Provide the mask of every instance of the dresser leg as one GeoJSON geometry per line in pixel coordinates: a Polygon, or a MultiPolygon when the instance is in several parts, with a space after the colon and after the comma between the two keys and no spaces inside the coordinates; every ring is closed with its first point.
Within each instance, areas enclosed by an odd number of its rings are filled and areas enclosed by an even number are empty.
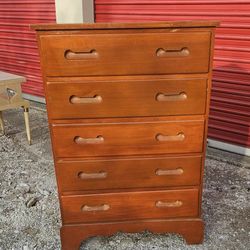
{"type": "Polygon", "coordinates": [[[187,223],[184,227],[184,231],[183,229],[181,233],[180,233],[186,241],[187,244],[202,244],[204,239],[204,224],[202,220],[200,220],[198,221],[193,223],[192,222],[190,226],[187,223]],[[191,229],[188,227],[192,226],[192,229],[191,229]]]}
{"type": "Polygon", "coordinates": [[[130,233],[141,232],[145,230],[149,230],[153,233],[173,233],[180,234],[186,240],[187,244],[200,244],[203,242],[204,228],[203,221],[200,219],[185,219],[181,220],[170,220],[148,221],[126,222],[95,224],[68,225],[66,225],[61,227],[61,241],[63,250],[76,250],[80,248],[81,242],[85,240],[90,237],[99,236],[110,236],[118,232],[130,233]]]}

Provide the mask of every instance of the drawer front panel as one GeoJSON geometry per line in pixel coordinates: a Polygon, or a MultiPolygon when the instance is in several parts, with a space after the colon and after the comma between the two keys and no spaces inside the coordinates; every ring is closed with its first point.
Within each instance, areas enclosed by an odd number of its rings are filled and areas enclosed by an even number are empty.
{"type": "Polygon", "coordinates": [[[148,192],[118,193],[75,196],[61,196],[62,208],[63,223],[78,223],[93,222],[116,221],[139,219],[161,219],[173,217],[194,217],[198,216],[198,189],[188,189],[184,190],[153,191],[148,192]]]}
{"type": "Polygon", "coordinates": [[[209,68],[210,42],[210,32],[185,32],[181,33],[155,33],[101,34],[90,34],[60,35],[40,36],[42,54],[43,66],[46,75],[51,76],[113,75],[124,75],[186,73],[203,73],[208,72],[209,68]]]}
{"type": "Polygon", "coordinates": [[[198,185],[200,184],[200,171],[202,158],[199,156],[194,156],[192,157],[175,157],[153,158],[125,159],[114,159],[98,161],[60,161],[56,163],[58,181],[62,191],[77,191],[92,190],[115,189],[140,188],[147,187],[158,187],[198,185]]]}
{"type": "Polygon", "coordinates": [[[47,101],[50,112],[50,117],[54,119],[74,118],[113,117],[148,116],[180,115],[193,114],[205,114],[206,94],[207,83],[206,79],[176,80],[171,80],[159,79],[157,80],[151,80],[101,81],[94,81],[68,82],[51,82],[47,83],[48,96],[47,101]]]}
{"type": "Polygon", "coordinates": [[[150,122],[144,123],[140,122],[128,123],[87,124],[55,125],[52,126],[53,142],[54,150],[56,157],[75,157],[98,156],[130,155],[151,154],[179,153],[202,152],[203,144],[204,120],[198,121],[150,122]]]}

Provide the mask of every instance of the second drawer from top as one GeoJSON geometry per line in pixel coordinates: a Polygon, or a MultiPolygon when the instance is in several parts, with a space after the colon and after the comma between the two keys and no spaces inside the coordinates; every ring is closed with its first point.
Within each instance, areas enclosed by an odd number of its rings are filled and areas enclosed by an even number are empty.
{"type": "Polygon", "coordinates": [[[109,117],[153,116],[179,115],[198,114],[204,114],[206,106],[207,83],[207,79],[140,79],[134,80],[129,79],[123,80],[119,79],[99,80],[87,80],[81,77],[81,80],[68,80],[64,82],[47,82],[47,103],[49,110],[49,116],[53,119],[109,117]]]}

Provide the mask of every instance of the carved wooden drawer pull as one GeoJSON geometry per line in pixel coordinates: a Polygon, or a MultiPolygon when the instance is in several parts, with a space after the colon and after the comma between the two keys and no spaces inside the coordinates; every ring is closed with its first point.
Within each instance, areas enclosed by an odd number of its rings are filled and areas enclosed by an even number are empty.
{"type": "Polygon", "coordinates": [[[98,53],[95,49],[89,51],[85,52],[85,51],[76,52],[69,50],[65,51],[65,58],[69,60],[75,60],[90,59],[94,59],[98,57],[98,53]]]}
{"type": "Polygon", "coordinates": [[[99,144],[104,142],[104,138],[100,135],[100,136],[95,137],[97,138],[83,138],[79,136],[76,136],[74,139],[75,143],[78,144],[82,145],[85,144],[99,144]]]}
{"type": "Polygon", "coordinates": [[[174,50],[176,49],[170,49],[158,48],[156,51],[156,55],[159,57],[184,57],[189,55],[190,53],[188,49],[189,48],[183,47],[185,48],[178,49],[174,50]]]}
{"type": "Polygon", "coordinates": [[[169,176],[176,175],[182,175],[184,172],[182,168],[178,168],[176,169],[170,169],[166,170],[162,169],[157,169],[155,173],[155,174],[159,176],[163,176],[167,175],[165,176],[171,175],[169,176]]]}
{"type": "Polygon", "coordinates": [[[82,207],[82,211],[85,212],[100,211],[106,211],[110,209],[110,206],[107,204],[101,204],[103,205],[95,206],[83,205],[82,207]]]}
{"type": "Polygon", "coordinates": [[[169,202],[161,201],[157,201],[155,204],[156,207],[159,208],[175,207],[181,207],[183,203],[181,202],[183,201],[176,200],[178,201],[169,202]]]}
{"type": "Polygon", "coordinates": [[[75,104],[97,104],[102,102],[102,97],[98,95],[96,95],[92,97],[79,97],[74,95],[70,97],[70,103],[75,104]]]}
{"type": "Polygon", "coordinates": [[[84,180],[91,179],[105,179],[107,176],[107,172],[101,171],[97,173],[88,173],[80,172],[78,175],[79,178],[84,180]]]}
{"type": "Polygon", "coordinates": [[[176,135],[169,135],[157,134],[156,136],[156,140],[161,142],[170,141],[182,141],[186,138],[185,137],[184,133],[181,132],[176,135]]]}
{"type": "Polygon", "coordinates": [[[167,95],[168,94],[158,93],[156,96],[156,100],[160,102],[171,101],[183,101],[187,99],[187,94],[184,92],[180,92],[182,93],[167,95]]]}

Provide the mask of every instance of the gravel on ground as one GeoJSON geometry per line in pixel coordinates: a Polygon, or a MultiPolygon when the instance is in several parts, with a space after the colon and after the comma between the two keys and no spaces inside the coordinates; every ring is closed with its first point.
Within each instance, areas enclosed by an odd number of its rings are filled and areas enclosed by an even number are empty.
{"type": "MultiPolygon", "coordinates": [[[[59,230],[61,223],[56,184],[47,120],[47,114],[44,106],[33,103],[30,110],[30,121],[32,137],[32,146],[28,145],[25,131],[22,110],[10,110],[4,112],[6,128],[6,135],[0,137],[0,250],[45,250],[49,249],[53,250],[60,249],[59,230]]],[[[203,217],[205,221],[205,237],[203,245],[187,246],[182,237],[172,234],[153,234],[146,231],[141,233],[131,234],[118,233],[110,237],[95,237],[83,242],[80,249],[97,250],[145,250],[186,249],[201,250],[206,249],[210,250],[225,249],[246,250],[250,249],[250,210],[249,205],[250,183],[250,169],[249,158],[220,150],[208,148],[205,171],[203,202],[203,217]]]]}

